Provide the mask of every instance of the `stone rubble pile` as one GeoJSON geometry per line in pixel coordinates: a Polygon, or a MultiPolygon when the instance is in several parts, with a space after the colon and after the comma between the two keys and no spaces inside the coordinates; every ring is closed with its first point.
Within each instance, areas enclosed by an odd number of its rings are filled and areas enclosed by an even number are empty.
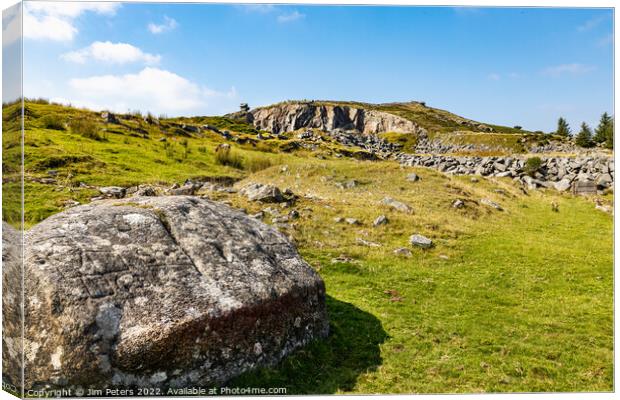
{"type": "Polygon", "coordinates": [[[533,173],[526,170],[526,159],[518,157],[458,157],[439,155],[419,156],[401,153],[394,157],[404,166],[424,167],[432,168],[444,173],[458,175],[474,175],[512,178],[519,181],[531,189],[541,187],[554,188],[563,192],[575,187],[576,182],[590,183],[600,190],[612,187],[615,178],[613,158],[599,156],[575,158],[559,157],[541,157],[541,166],[533,173]]]}

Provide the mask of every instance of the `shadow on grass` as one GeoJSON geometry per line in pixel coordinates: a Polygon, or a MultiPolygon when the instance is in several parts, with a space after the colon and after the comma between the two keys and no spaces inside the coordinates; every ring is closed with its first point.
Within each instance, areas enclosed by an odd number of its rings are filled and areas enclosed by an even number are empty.
{"type": "Polygon", "coordinates": [[[359,375],[376,369],[382,362],[379,345],[385,341],[388,337],[380,322],[375,316],[359,309],[351,304],[337,300],[327,295],[327,305],[330,322],[330,335],[325,339],[316,341],[297,351],[275,367],[261,369],[244,374],[228,383],[227,387],[259,387],[263,388],[278,387],[287,388],[287,394],[328,394],[340,391],[348,391],[353,389],[359,375]]]}

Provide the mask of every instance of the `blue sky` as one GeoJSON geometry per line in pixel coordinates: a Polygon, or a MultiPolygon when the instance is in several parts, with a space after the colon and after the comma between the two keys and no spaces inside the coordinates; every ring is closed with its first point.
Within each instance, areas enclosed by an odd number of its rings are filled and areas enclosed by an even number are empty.
{"type": "Polygon", "coordinates": [[[609,9],[400,7],[290,5],[292,6],[108,3],[27,3],[24,24],[24,92],[29,97],[40,96],[93,108],[108,108],[120,111],[137,109],[170,115],[209,115],[235,111],[241,101],[255,107],[287,99],[327,99],[381,102],[417,100],[479,121],[552,131],[559,116],[565,116],[575,131],[582,120],[594,125],[603,111],[613,112],[613,12],[609,9]]]}

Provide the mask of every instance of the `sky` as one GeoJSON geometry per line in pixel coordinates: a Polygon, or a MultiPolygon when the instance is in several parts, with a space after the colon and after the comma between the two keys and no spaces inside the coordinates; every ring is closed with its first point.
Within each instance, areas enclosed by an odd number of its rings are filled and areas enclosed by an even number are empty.
{"type": "MultiPolygon", "coordinates": [[[[44,97],[56,101],[96,109],[152,111],[156,115],[217,115],[238,110],[241,101],[253,107],[290,99],[354,100],[374,103],[415,100],[483,122],[547,131],[554,131],[558,117],[565,116],[575,132],[582,121],[595,126],[603,112],[613,113],[613,13],[612,9],[542,8],[488,8],[444,7],[180,4],[136,3],[24,3],[24,92],[27,97],[44,97]]],[[[11,23],[3,17],[3,31],[11,23]]],[[[13,45],[3,39],[3,48],[13,45]]]]}

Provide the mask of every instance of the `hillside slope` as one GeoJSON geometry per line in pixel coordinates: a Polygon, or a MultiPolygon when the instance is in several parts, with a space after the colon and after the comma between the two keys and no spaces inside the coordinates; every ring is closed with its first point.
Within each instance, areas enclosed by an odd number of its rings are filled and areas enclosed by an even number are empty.
{"type": "MultiPolygon", "coordinates": [[[[350,123],[359,130],[366,133],[397,132],[410,132],[415,133],[422,129],[431,134],[459,131],[507,133],[532,133],[518,129],[495,125],[487,124],[462,117],[444,110],[431,107],[422,102],[413,102],[373,104],[369,103],[340,101],[289,101],[256,108],[250,112],[255,122],[269,126],[278,125],[270,122],[279,118],[280,126],[301,126],[308,123],[317,123],[316,119],[321,119],[326,122],[340,122],[344,125],[350,123]],[[382,125],[375,123],[375,119],[387,119],[386,114],[392,115],[393,121],[398,121],[403,126],[396,126],[397,130],[392,130],[388,124],[382,125]],[[364,129],[368,122],[363,120],[364,114],[369,115],[370,126],[379,126],[384,129],[364,129]],[[295,114],[303,116],[299,121],[295,119],[291,120],[289,116],[295,114]],[[400,120],[409,121],[409,126],[400,120]],[[335,117],[329,118],[330,114],[335,117]]],[[[331,126],[332,130],[343,126],[331,126]]]]}

